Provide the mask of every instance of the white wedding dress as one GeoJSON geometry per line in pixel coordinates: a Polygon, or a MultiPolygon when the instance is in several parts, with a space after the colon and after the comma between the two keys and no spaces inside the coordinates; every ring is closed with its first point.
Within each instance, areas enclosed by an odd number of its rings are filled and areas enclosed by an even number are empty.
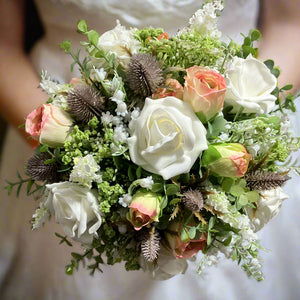
{"type": "MultiPolygon", "coordinates": [[[[79,251],[79,247],[72,249],[65,245],[58,245],[59,239],[55,237],[54,232],[61,232],[59,226],[52,221],[38,231],[31,231],[29,221],[37,204],[31,199],[26,198],[24,193],[17,199],[13,196],[8,197],[5,191],[1,191],[0,222],[0,299],[88,299],[150,299],[186,299],[190,300],[203,299],[300,299],[300,265],[299,260],[300,244],[300,212],[299,191],[296,187],[297,179],[293,178],[285,187],[285,191],[290,194],[290,199],[284,202],[280,214],[259,233],[264,247],[273,251],[263,252],[265,281],[258,283],[253,279],[249,279],[236,263],[231,261],[221,261],[217,267],[208,268],[201,277],[195,273],[196,267],[192,262],[186,275],[178,275],[167,281],[154,281],[141,271],[127,273],[121,265],[103,267],[104,273],[97,273],[94,277],[90,277],[88,272],[82,268],[72,276],[65,275],[64,267],[71,259],[70,251],[79,251]]],[[[201,5],[202,1],[184,0],[137,0],[133,1],[99,0],[37,0],[36,4],[45,28],[46,36],[36,44],[31,54],[32,62],[39,73],[43,68],[56,79],[67,82],[74,76],[70,72],[70,58],[60,50],[59,45],[63,40],[70,40],[75,49],[84,37],[76,33],[77,20],[85,19],[90,27],[101,33],[114,27],[116,18],[125,26],[142,27],[146,26],[163,27],[166,32],[173,33],[187,24],[189,18],[201,5]]],[[[228,0],[220,22],[220,27],[224,34],[240,40],[240,32],[247,33],[249,29],[255,27],[258,9],[258,0],[228,0]]],[[[22,139],[11,129],[5,143],[1,168],[1,183],[5,178],[14,181],[16,177],[15,169],[22,170],[25,162],[31,155],[31,151],[22,139]]],[[[294,118],[294,125],[297,121],[298,135],[300,127],[299,119],[294,118]]]]}

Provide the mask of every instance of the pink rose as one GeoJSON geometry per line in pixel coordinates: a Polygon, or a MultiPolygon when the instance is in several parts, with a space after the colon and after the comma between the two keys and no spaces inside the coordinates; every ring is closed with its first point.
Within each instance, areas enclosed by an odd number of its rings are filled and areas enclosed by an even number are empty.
{"type": "Polygon", "coordinates": [[[206,67],[195,66],[187,69],[187,75],[185,78],[184,92],[183,96],[183,100],[191,105],[194,111],[202,122],[205,123],[217,115],[217,113],[221,111],[224,101],[226,89],[226,83],[224,78],[221,74],[206,67]]]}
{"type": "Polygon", "coordinates": [[[246,172],[248,168],[249,163],[251,159],[251,155],[248,153],[243,145],[238,143],[222,143],[218,144],[213,144],[209,145],[208,149],[204,151],[202,158],[202,165],[207,168],[213,173],[219,176],[226,177],[243,177],[246,172]]]}
{"type": "Polygon", "coordinates": [[[177,222],[171,224],[169,228],[170,232],[166,234],[167,240],[170,247],[173,251],[173,255],[177,258],[179,259],[186,258],[184,259],[189,258],[195,255],[201,250],[203,249],[206,244],[206,242],[207,238],[206,233],[202,233],[202,234],[199,239],[190,239],[186,242],[181,241],[181,236],[182,224],[180,223],[175,223],[177,222]]]}
{"type": "Polygon", "coordinates": [[[127,214],[127,218],[133,225],[135,230],[140,230],[143,226],[147,226],[149,224],[154,221],[158,221],[158,217],[160,210],[160,202],[158,196],[152,192],[148,192],[138,191],[132,198],[132,200],[129,206],[130,210],[127,214]]]}
{"type": "Polygon", "coordinates": [[[158,88],[156,92],[152,95],[152,99],[158,99],[163,98],[169,96],[173,96],[181,100],[183,99],[183,88],[181,84],[175,79],[169,78],[167,78],[164,85],[166,87],[160,88],[158,88]]]}
{"type": "Polygon", "coordinates": [[[33,137],[39,140],[40,143],[46,144],[52,147],[62,146],[69,135],[70,129],[73,123],[73,120],[69,114],[60,108],[56,106],[49,104],[43,104],[29,114],[26,119],[25,126],[25,130],[33,137]]]}

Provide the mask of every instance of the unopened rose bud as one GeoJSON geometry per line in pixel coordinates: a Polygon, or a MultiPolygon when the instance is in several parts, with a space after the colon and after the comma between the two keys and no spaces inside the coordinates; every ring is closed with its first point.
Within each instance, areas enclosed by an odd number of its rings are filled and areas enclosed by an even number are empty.
{"type": "Polygon", "coordinates": [[[167,230],[165,235],[169,246],[172,250],[175,257],[179,259],[185,258],[189,258],[195,255],[201,250],[203,249],[206,244],[207,236],[206,238],[206,233],[202,233],[199,239],[188,239],[188,241],[184,242],[181,239],[181,237],[182,223],[178,222],[174,222],[169,226],[169,230],[168,232],[167,230]]]}
{"type": "Polygon", "coordinates": [[[202,162],[202,166],[207,167],[209,171],[216,175],[224,177],[242,177],[246,172],[248,168],[248,165],[251,159],[251,155],[247,152],[244,146],[238,143],[222,143],[218,144],[213,144],[209,145],[208,149],[203,153],[202,162]]]}
{"type": "Polygon", "coordinates": [[[133,224],[135,230],[140,230],[142,227],[147,225],[154,221],[158,221],[158,217],[160,210],[160,202],[158,196],[152,192],[147,192],[139,191],[133,195],[132,200],[129,206],[130,209],[127,215],[127,219],[133,224]]]}
{"type": "Polygon", "coordinates": [[[40,143],[45,144],[51,147],[57,147],[62,146],[68,137],[70,132],[70,128],[73,124],[73,120],[69,114],[60,108],[56,106],[49,104],[43,104],[29,114],[26,119],[25,128],[26,132],[30,134],[34,138],[38,139],[40,143]]]}

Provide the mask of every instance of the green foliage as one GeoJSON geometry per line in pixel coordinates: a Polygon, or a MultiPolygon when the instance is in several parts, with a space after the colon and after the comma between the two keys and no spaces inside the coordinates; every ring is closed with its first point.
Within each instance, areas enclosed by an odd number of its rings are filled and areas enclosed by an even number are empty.
{"type": "Polygon", "coordinates": [[[251,54],[255,57],[257,57],[258,53],[258,48],[254,46],[254,42],[255,42],[261,39],[262,36],[259,30],[255,29],[254,30],[250,30],[248,36],[244,36],[244,41],[241,47],[241,50],[237,55],[243,58],[247,58],[248,55],[251,54]]]}
{"type": "Polygon", "coordinates": [[[41,198],[44,192],[45,188],[45,184],[40,184],[35,181],[31,177],[23,178],[17,170],[17,174],[18,180],[19,181],[13,182],[6,180],[5,181],[7,185],[3,188],[7,190],[9,196],[10,195],[11,195],[13,189],[17,187],[16,193],[16,195],[18,198],[23,187],[27,185],[26,190],[26,195],[29,196],[33,195],[36,199],[37,199],[41,198]]]}

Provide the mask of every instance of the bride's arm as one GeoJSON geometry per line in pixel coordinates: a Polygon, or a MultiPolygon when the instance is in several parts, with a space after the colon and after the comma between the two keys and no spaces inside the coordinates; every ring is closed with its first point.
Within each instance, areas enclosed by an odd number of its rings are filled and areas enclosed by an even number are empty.
{"type": "Polygon", "coordinates": [[[299,1],[289,0],[275,0],[271,1],[267,0],[263,0],[262,21],[261,27],[263,38],[259,48],[259,56],[263,59],[273,58],[276,64],[282,68],[281,76],[279,77],[280,85],[283,85],[287,83],[294,83],[294,91],[300,88],[300,5],[299,1]]]}
{"type": "Polygon", "coordinates": [[[24,24],[24,15],[25,5],[23,0],[0,0],[0,11],[2,12],[0,20],[0,107],[0,111],[3,118],[16,127],[24,123],[25,117],[35,108],[42,103],[44,103],[47,98],[41,89],[36,88],[39,84],[39,79],[23,48],[24,24]]]}

